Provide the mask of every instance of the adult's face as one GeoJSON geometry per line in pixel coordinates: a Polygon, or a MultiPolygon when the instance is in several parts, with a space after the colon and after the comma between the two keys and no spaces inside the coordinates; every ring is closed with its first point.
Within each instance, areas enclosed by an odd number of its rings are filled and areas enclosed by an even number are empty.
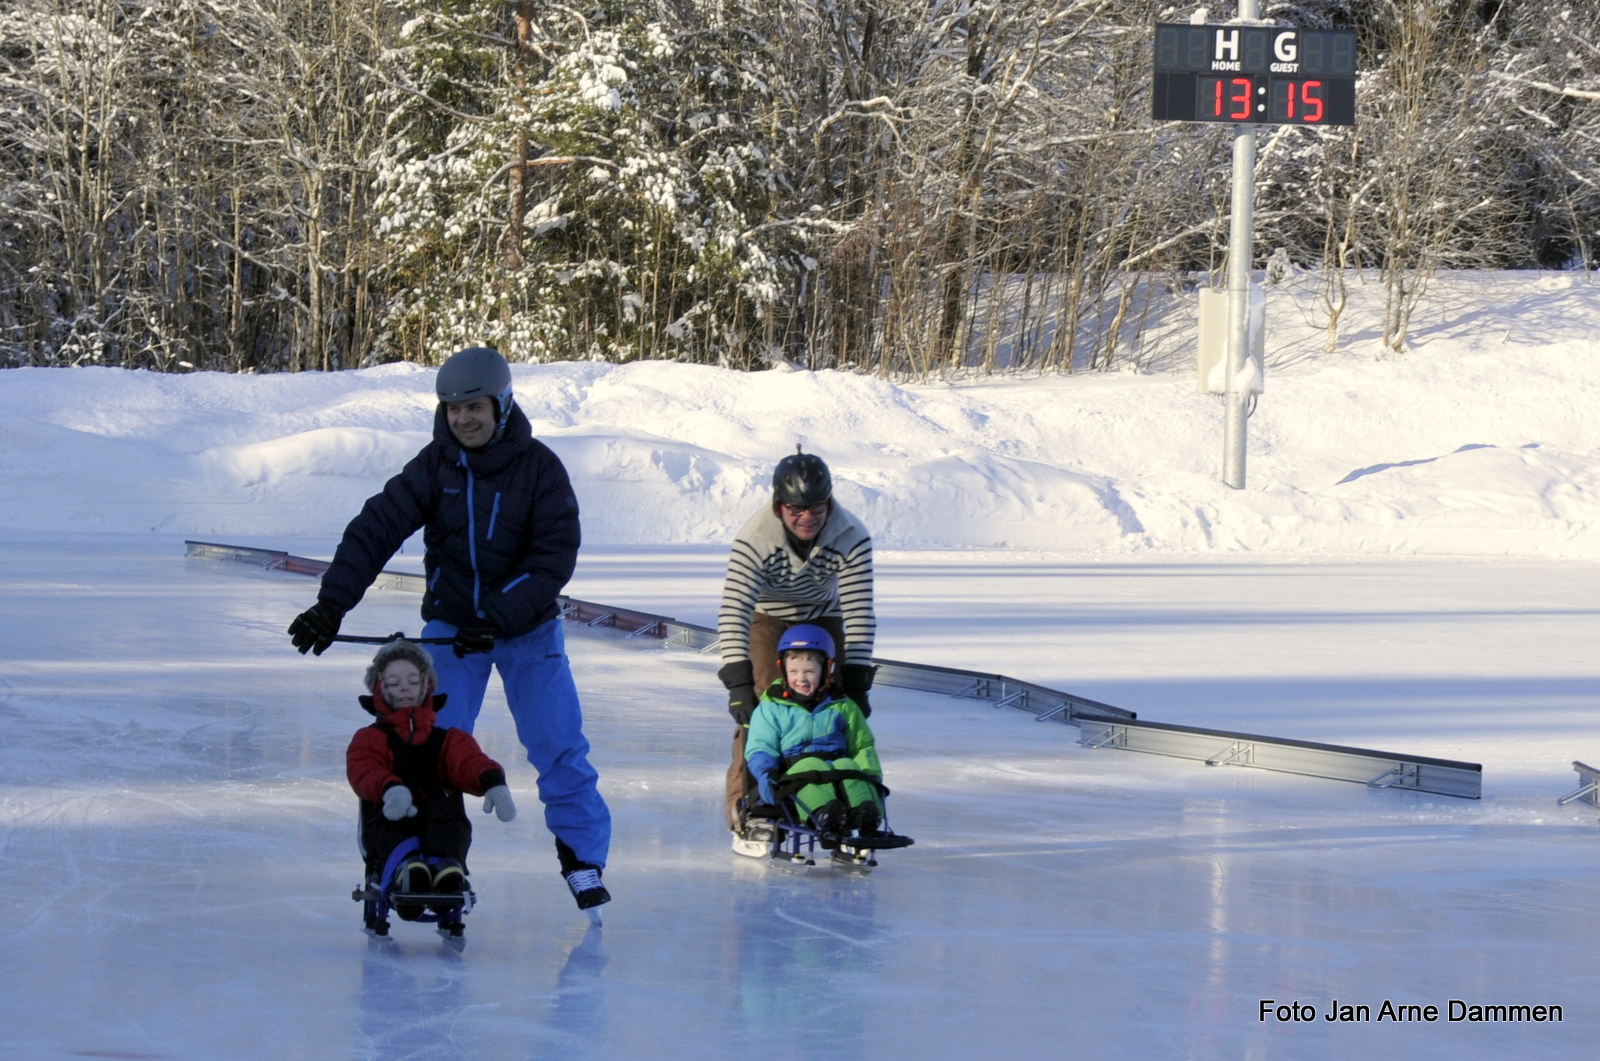
{"type": "Polygon", "coordinates": [[[488,444],[492,439],[497,425],[494,404],[491,398],[480,396],[465,400],[446,403],[448,425],[453,436],[464,448],[475,449],[488,444]]]}
{"type": "Polygon", "coordinates": [[[826,523],[831,507],[831,502],[827,501],[804,507],[779,504],[779,514],[784,524],[791,534],[801,541],[810,541],[816,538],[826,523]]]}

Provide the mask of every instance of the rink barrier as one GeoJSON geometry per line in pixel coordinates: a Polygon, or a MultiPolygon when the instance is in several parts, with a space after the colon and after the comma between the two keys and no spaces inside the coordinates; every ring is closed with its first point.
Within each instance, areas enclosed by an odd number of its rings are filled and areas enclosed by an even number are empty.
{"type": "MultiPolygon", "coordinates": [[[[1476,799],[1481,797],[1481,764],[1137,720],[1134,712],[1003,675],[874,657],[875,684],[981,701],[1033,712],[1036,721],[1056,721],[1080,726],[1080,743],[1086,747],[1120,749],[1201,761],[1213,766],[1241,766],[1365,784],[1374,789],[1396,789],[1476,799]]],[[[562,619],[585,628],[615,630],[625,637],[703,653],[715,652],[719,644],[715,629],[645,612],[562,596],[557,598],[562,619]]],[[[320,577],[330,564],[280,551],[187,540],[187,556],[243,563],[265,569],[320,577]]],[[[419,593],[425,591],[425,579],[418,574],[385,570],[373,585],[419,593]]]]}
{"type": "Polygon", "coordinates": [[[1135,720],[1119,720],[1085,717],[1080,720],[1080,744],[1092,748],[1113,748],[1202,761],[1209,766],[1243,766],[1301,775],[1362,783],[1373,789],[1397,789],[1474,799],[1481,798],[1482,765],[1343,746],[1135,720]]]}
{"type": "MultiPolygon", "coordinates": [[[[1071,723],[1088,714],[1128,720],[1137,717],[1132,712],[1003,675],[876,658],[876,684],[991,702],[996,707],[1013,707],[1034,712],[1038,721],[1058,720],[1071,723]]],[[[563,620],[591,629],[612,629],[627,637],[658,641],[664,646],[710,653],[719,646],[715,629],[663,616],[564,596],[556,598],[563,620]]],[[[187,540],[186,556],[242,563],[264,569],[319,577],[329,566],[328,562],[295,556],[282,551],[187,540]]],[[[419,574],[384,570],[374,585],[419,593],[425,590],[425,579],[419,574]]]]}
{"type": "MultiPolygon", "coordinates": [[[[266,570],[280,571],[311,576],[321,576],[330,566],[328,562],[295,556],[282,551],[195,541],[185,541],[187,557],[243,563],[266,570]]],[[[425,580],[422,575],[386,570],[382,571],[374,583],[374,587],[422,593],[425,589],[425,580]]]]}
{"type": "Polygon", "coordinates": [[[1559,799],[1558,804],[1563,806],[1576,801],[1582,801],[1600,807],[1600,771],[1580,761],[1573,761],[1571,765],[1579,777],[1580,785],[1578,789],[1559,799]]]}

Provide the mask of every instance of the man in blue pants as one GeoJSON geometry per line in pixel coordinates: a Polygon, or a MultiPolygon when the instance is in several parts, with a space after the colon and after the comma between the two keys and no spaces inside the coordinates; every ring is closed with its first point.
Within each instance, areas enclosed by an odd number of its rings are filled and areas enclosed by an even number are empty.
{"type": "Polygon", "coordinates": [[[337,634],[344,614],[356,605],[386,563],[412,533],[424,527],[426,589],[422,606],[423,638],[453,638],[451,645],[430,646],[439,676],[439,725],[473,731],[492,668],[499,672],[519,738],[536,770],[547,826],[555,836],[561,872],[581,909],[592,910],[611,899],[601,881],[610,841],[610,814],[597,789],[598,774],[588,762],[579,701],[567,659],[556,597],[573,573],[580,536],[577,502],[560,458],[533,437],[530,423],[513,401],[509,366],[497,351],[479,346],[457,352],[439,369],[433,438],[349,523],[314,604],[288,628],[296,649],[321,655],[337,634]]]}

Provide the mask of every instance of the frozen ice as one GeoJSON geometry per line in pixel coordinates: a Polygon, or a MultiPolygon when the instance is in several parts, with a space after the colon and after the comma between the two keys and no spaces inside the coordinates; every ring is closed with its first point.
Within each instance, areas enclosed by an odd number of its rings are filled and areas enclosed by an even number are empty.
{"type": "MultiPolygon", "coordinates": [[[[718,808],[730,729],[712,658],[576,630],[569,643],[604,790],[617,820],[604,929],[591,928],[568,896],[538,813],[505,824],[474,812],[473,885],[479,897],[459,955],[423,926],[396,923],[390,945],[360,933],[353,798],[343,778],[342,748],[364,717],[354,699],[367,653],[339,645],[319,659],[295,655],[282,629],[315,596],[312,580],[184,558],[179,538],[5,534],[0,540],[0,720],[0,863],[8,972],[0,1008],[9,1054],[21,1058],[970,1058],[1322,1058],[1372,1055],[1590,1057],[1594,1045],[1600,845],[1594,807],[1554,803],[1574,785],[1571,758],[1598,758],[1596,568],[1571,564],[1417,559],[1277,563],[887,552],[880,560],[881,655],[1012,673],[1140,711],[1142,717],[1483,761],[1486,798],[1469,801],[1078,747],[1075,729],[981,703],[879,688],[872,698],[895,828],[918,838],[865,878],[823,867],[803,872],[733,856],[718,808]],[[1562,1005],[1562,1024],[1260,1022],[1259,1002],[1445,1005],[1450,1000],[1562,1005]]],[[[724,557],[718,548],[589,548],[570,592],[703,622],[712,618],[724,557]]],[[[494,686],[477,733],[530,805],[534,782],[494,686]]],[[[377,590],[346,621],[347,632],[417,631],[416,596],[377,590]]],[[[329,539],[272,543],[325,557],[329,539]]]]}
{"type": "MultiPolygon", "coordinates": [[[[1382,285],[1353,285],[1338,350],[1325,355],[1319,276],[1295,275],[1267,291],[1270,388],[1250,421],[1249,490],[1221,486],[1222,409],[1196,390],[1182,313],[1147,339],[1141,372],[913,383],[840,372],[737,372],[671,363],[516,365],[517,400],[572,474],[586,533],[573,596],[712,623],[730,535],[766,497],[772,462],[799,442],[831,463],[841,500],[875,532],[881,656],[1005,673],[1137,711],[1141,718],[1483,763],[1484,799],[1468,801],[1078,746],[1076,728],[978,702],[878,688],[872,698],[895,828],[918,839],[866,876],[767,865],[731,854],[719,807],[731,727],[711,657],[575,629],[568,643],[616,832],[603,929],[574,907],[538,813],[505,823],[478,814],[467,947],[457,955],[422,925],[396,924],[389,945],[360,934],[354,802],[342,769],[367,653],[348,647],[300,658],[283,630],[316,596],[311,579],[182,558],[185,536],[329,556],[347,519],[429,437],[433,375],[414,365],[270,376],[22,369],[0,373],[0,934],[0,1040],[11,1058],[721,1059],[1238,1058],[1591,1058],[1597,1036],[1600,828],[1593,805],[1555,803],[1576,786],[1571,760],[1600,761],[1600,457],[1600,290],[1579,273],[1441,274],[1417,313],[1404,357],[1379,347],[1382,285]],[[1383,1003],[1446,1007],[1450,1003],[1562,1006],[1561,1023],[1377,1022],[1383,1003]],[[1368,1006],[1369,1023],[1261,1021],[1261,1001],[1368,1006]]],[[[477,733],[528,809],[535,785],[493,686],[477,733]]],[[[418,631],[417,598],[384,589],[349,616],[347,632],[418,631]]]]}

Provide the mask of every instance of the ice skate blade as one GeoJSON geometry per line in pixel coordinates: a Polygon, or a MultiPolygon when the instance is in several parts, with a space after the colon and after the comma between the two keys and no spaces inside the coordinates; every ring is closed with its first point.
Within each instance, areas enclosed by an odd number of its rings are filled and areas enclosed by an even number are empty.
{"type": "Polygon", "coordinates": [[[834,850],[830,861],[833,867],[840,870],[858,875],[866,875],[878,864],[876,860],[865,854],[855,855],[843,850],[834,850]]]}
{"type": "Polygon", "coordinates": [[[587,916],[590,923],[593,927],[602,927],[602,920],[601,907],[597,906],[588,908],[584,912],[587,916]]]}

